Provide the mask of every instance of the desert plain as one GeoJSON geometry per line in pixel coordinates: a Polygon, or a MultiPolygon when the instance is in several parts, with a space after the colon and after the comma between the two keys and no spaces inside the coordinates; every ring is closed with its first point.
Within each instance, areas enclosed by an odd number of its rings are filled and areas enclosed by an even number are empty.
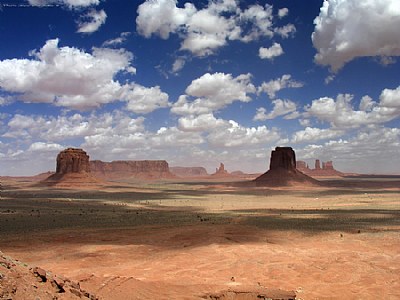
{"type": "MultiPolygon", "coordinates": [[[[30,180],[3,178],[0,205],[0,251],[28,267],[35,266],[78,282],[81,288],[100,299],[295,299],[400,299],[400,189],[399,178],[385,178],[335,179],[332,184],[322,186],[270,187],[256,187],[243,180],[199,179],[177,179],[151,182],[134,180],[114,181],[91,186],[71,187],[46,186],[30,180]]],[[[12,299],[79,299],[73,294],[32,293],[38,284],[18,289],[12,299]]]]}

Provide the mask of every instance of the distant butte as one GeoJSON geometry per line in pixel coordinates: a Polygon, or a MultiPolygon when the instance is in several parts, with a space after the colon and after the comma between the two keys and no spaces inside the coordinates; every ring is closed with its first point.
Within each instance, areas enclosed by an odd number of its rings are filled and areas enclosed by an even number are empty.
{"type": "Polygon", "coordinates": [[[129,178],[146,180],[163,179],[169,179],[177,177],[172,173],[170,171],[169,166],[167,161],[163,160],[149,160],[135,161],[123,160],[119,161],[105,162],[99,160],[90,161],[90,167],[93,174],[97,177],[105,179],[116,179],[129,178]]]}
{"type": "Polygon", "coordinates": [[[180,167],[176,166],[178,167],[171,167],[169,168],[170,172],[179,177],[184,177],[182,178],[191,177],[203,177],[208,176],[207,170],[203,167],[180,167]]]}
{"type": "Polygon", "coordinates": [[[297,169],[303,173],[310,176],[321,177],[326,177],[343,176],[345,175],[341,172],[334,169],[333,163],[332,161],[322,162],[322,167],[321,169],[320,161],[318,158],[315,162],[315,168],[311,169],[306,162],[302,161],[298,161],[296,162],[297,166],[297,169]]]}
{"type": "Polygon", "coordinates": [[[225,169],[225,165],[222,163],[219,164],[221,165],[217,168],[216,169],[215,173],[214,173],[210,176],[215,177],[229,177],[232,175],[225,169]]]}
{"type": "Polygon", "coordinates": [[[69,148],[62,151],[57,155],[56,164],[56,172],[43,181],[43,183],[54,185],[70,187],[86,185],[91,185],[101,183],[97,179],[92,176],[90,169],[89,157],[86,152],[81,149],[75,148],[69,148]]]}
{"type": "Polygon", "coordinates": [[[304,174],[296,169],[296,158],[294,150],[290,147],[277,147],[271,152],[270,165],[270,169],[265,173],[258,177],[254,181],[257,186],[268,186],[275,187],[284,186],[307,185],[318,185],[318,181],[304,174]]]}

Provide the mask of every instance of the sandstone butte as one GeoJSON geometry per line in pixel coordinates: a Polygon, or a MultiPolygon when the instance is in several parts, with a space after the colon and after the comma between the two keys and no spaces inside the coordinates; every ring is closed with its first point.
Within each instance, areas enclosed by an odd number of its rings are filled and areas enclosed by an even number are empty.
{"type": "Polygon", "coordinates": [[[57,155],[56,164],[56,172],[43,181],[43,183],[54,185],[63,186],[77,186],[98,184],[101,182],[93,177],[90,171],[89,157],[86,152],[81,149],[73,148],[69,148],[62,151],[57,155]]]}
{"type": "Polygon", "coordinates": [[[270,163],[270,167],[268,171],[255,179],[254,181],[257,186],[269,186],[273,187],[284,186],[307,185],[318,185],[318,181],[304,174],[296,169],[296,158],[294,150],[290,147],[276,147],[271,153],[270,163]]]}
{"type": "Polygon", "coordinates": [[[334,169],[332,161],[322,162],[322,166],[321,168],[320,160],[318,158],[315,162],[315,167],[316,168],[312,169],[308,166],[306,162],[302,161],[297,161],[296,164],[298,170],[307,175],[312,176],[343,176],[345,175],[341,172],[334,169]]]}
{"type": "Polygon", "coordinates": [[[225,168],[224,164],[222,163],[219,164],[221,165],[217,168],[216,169],[215,173],[214,173],[210,176],[215,177],[230,177],[231,175],[225,168]]]}
{"type": "Polygon", "coordinates": [[[68,186],[80,186],[90,184],[100,184],[102,179],[130,178],[147,179],[158,179],[175,178],[176,176],[169,171],[168,163],[164,160],[123,161],[104,162],[99,160],[90,161],[89,156],[84,150],[76,148],[69,148],[62,151],[57,155],[56,164],[56,172],[45,179],[42,183],[68,186]]]}

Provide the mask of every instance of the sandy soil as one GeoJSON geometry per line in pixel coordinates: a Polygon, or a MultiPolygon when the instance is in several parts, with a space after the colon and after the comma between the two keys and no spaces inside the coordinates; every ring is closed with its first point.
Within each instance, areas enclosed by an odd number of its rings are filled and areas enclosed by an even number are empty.
{"type": "Polygon", "coordinates": [[[12,257],[69,278],[102,299],[255,299],[263,293],[272,297],[289,298],[293,290],[297,299],[400,299],[400,283],[398,275],[400,270],[400,186],[380,187],[376,184],[353,187],[282,188],[278,189],[246,187],[213,182],[114,183],[94,189],[76,190],[33,186],[29,183],[11,181],[4,182],[0,203],[0,250],[12,257]]]}

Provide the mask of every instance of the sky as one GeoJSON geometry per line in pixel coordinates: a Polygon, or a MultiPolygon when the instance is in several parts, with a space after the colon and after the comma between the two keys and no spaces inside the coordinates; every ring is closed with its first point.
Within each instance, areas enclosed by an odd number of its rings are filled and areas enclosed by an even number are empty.
{"type": "Polygon", "coordinates": [[[105,161],[124,160],[166,159],[170,166],[205,166],[210,173],[223,162],[227,171],[264,172],[268,169],[271,150],[278,146],[291,146],[296,152],[297,159],[313,164],[313,160],[333,161],[336,169],[344,172],[400,174],[400,2],[396,0],[275,0],[209,0],[190,1],[166,0],[0,0],[0,175],[32,175],[55,169],[56,154],[67,147],[83,148],[91,158],[105,161]]]}

